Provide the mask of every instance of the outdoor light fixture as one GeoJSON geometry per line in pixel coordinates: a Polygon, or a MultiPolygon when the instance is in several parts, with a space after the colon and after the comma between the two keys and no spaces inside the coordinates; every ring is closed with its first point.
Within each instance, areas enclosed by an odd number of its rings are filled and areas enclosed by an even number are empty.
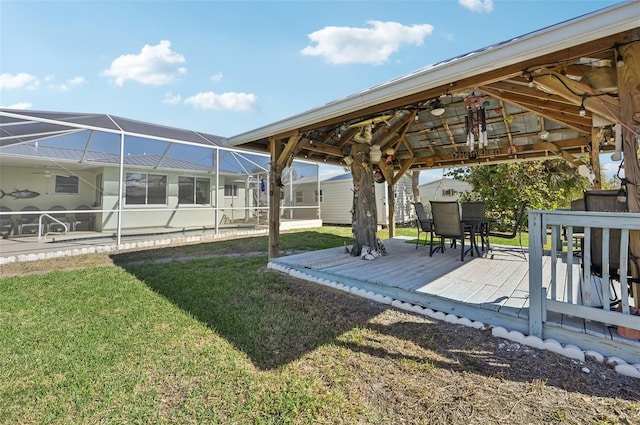
{"type": "Polygon", "coordinates": [[[351,165],[354,161],[353,157],[349,156],[345,156],[343,159],[343,161],[347,166],[351,166],[351,165]]]}
{"type": "Polygon", "coordinates": [[[439,99],[436,99],[433,103],[432,105],[431,114],[435,116],[440,116],[445,113],[445,109],[441,104],[439,99]]]}
{"type": "Polygon", "coordinates": [[[372,164],[376,164],[376,163],[380,162],[382,154],[381,150],[379,145],[373,145],[371,146],[370,155],[370,159],[372,164]]]}
{"type": "Polygon", "coordinates": [[[550,134],[547,130],[544,129],[538,133],[539,138],[542,140],[547,140],[550,134]]]}
{"type": "Polygon", "coordinates": [[[624,60],[622,55],[620,54],[618,49],[616,47],[615,51],[617,56],[616,57],[616,65],[619,69],[620,68],[624,66],[624,60]]]}
{"type": "Polygon", "coordinates": [[[627,179],[625,178],[621,178],[621,185],[617,193],[617,201],[619,202],[626,203],[627,201],[627,193],[626,189],[627,179]]]}
{"type": "Polygon", "coordinates": [[[586,116],[586,110],[584,104],[585,99],[586,95],[583,95],[581,105],[579,109],[579,115],[583,117],[586,116]]]}

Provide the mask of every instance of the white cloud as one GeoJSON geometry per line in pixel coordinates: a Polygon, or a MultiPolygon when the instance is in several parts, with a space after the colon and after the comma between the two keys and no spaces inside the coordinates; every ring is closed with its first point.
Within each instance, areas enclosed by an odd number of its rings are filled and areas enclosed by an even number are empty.
{"type": "Polygon", "coordinates": [[[458,0],[458,3],[462,6],[474,12],[484,12],[488,13],[492,12],[493,8],[493,0],[458,0]]]}
{"type": "Polygon", "coordinates": [[[175,95],[174,96],[172,92],[167,92],[162,102],[161,103],[174,105],[180,103],[181,99],[181,95],[175,95]]]}
{"type": "Polygon", "coordinates": [[[12,109],[16,109],[21,110],[30,109],[32,106],[33,105],[29,102],[20,102],[10,105],[6,106],[2,106],[2,108],[12,109]]]}
{"type": "Polygon", "coordinates": [[[163,40],[157,45],[153,46],[145,45],[138,55],[130,54],[120,56],[113,61],[110,68],[104,71],[102,75],[115,78],[115,84],[121,86],[128,80],[136,81],[142,84],[151,85],[162,85],[172,83],[177,79],[179,75],[186,73],[186,68],[179,66],[186,62],[185,57],[171,50],[171,43],[167,40],[163,40]]]}
{"type": "Polygon", "coordinates": [[[398,50],[402,44],[423,45],[424,37],[433,33],[433,25],[426,24],[407,26],[394,22],[368,21],[372,28],[361,28],[329,26],[308,35],[313,45],[309,45],[300,52],[304,55],[324,57],[331,64],[342,64],[361,63],[378,65],[386,62],[392,54],[398,50]]]}
{"type": "Polygon", "coordinates": [[[49,83],[49,87],[54,90],[64,92],[68,91],[71,87],[83,85],[87,83],[85,78],[80,76],[69,79],[65,82],[60,84],[55,84],[55,75],[49,75],[45,77],[45,81],[49,83]]]}
{"type": "Polygon", "coordinates": [[[219,82],[223,79],[223,75],[221,71],[218,72],[218,73],[211,76],[210,79],[215,82],[219,82]]]}
{"type": "Polygon", "coordinates": [[[39,84],[37,77],[26,73],[11,74],[7,73],[2,73],[0,76],[0,89],[15,89],[26,88],[30,90],[33,90],[37,88],[39,84]]]}
{"type": "Polygon", "coordinates": [[[257,97],[253,94],[240,93],[230,92],[219,94],[210,91],[203,93],[199,93],[184,100],[184,104],[189,104],[199,109],[231,110],[234,111],[247,111],[255,109],[257,107],[258,101],[257,97]]]}

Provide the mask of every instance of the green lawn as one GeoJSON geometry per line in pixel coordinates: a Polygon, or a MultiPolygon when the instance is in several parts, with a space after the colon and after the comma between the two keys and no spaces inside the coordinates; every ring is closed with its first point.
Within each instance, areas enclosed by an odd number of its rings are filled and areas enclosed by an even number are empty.
{"type": "MultiPolygon", "coordinates": [[[[455,371],[460,382],[473,381],[473,385],[484,385],[492,374],[498,379],[489,386],[518,385],[520,378],[504,384],[507,369],[486,362],[486,349],[477,349],[469,339],[457,341],[435,327],[427,328],[418,319],[402,316],[399,322],[377,322],[389,309],[266,269],[267,236],[246,239],[166,248],[115,255],[111,264],[89,266],[91,259],[83,259],[83,268],[3,278],[0,287],[0,424],[166,423],[235,424],[398,423],[412,417],[408,423],[422,423],[426,414],[445,414],[433,409],[430,392],[445,387],[455,371]],[[443,350],[450,358],[430,350],[443,350]],[[385,398],[393,393],[402,399],[385,398]],[[384,402],[370,397],[385,397],[384,402]]],[[[321,249],[350,243],[350,228],[322,228],[282,234],[281,250],[321,249]]],[[[41,262],[42,267],[74,266],[74,258],[41,262]]],[[[486,393],[487,398],[508,409],[500,414],[511,414],[501,394],[486,393]]],[[[441,407],[457,415],[456,403],[441,402],[441,407]]],[[[397,233],[415,237],[417,230],[403,227],[397,233]]],[[[437,397],[461,397],[450,390],[437,397]]]]}

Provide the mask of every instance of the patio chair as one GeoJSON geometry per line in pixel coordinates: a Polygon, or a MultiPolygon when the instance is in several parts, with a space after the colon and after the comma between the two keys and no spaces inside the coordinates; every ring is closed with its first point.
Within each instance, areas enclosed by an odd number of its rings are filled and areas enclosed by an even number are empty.
{"type": "MultiPolygon", "coordinates": [[[[525,253],[522,241],[522,228],[526,212],[527,203],[523,201],[515,212],[514,210],[514,224],[511,232],[503,232],[489,231],[488,234],[489,237],[496,237],[506,239],[514,239],[517,235],[519,238],[520,253],[526,261],[526,253],[525,253]]],[[[492,251],[491,258],[494,258],[494,255],[492,251]]],[[[493,251],[493,248],[490,249],[493,251]]]]}
{"type": "MultiPolygon", "coordinates": [[[[464,202],[460,204],[461,206],[462,222],[468,221],[483,220],[486,218],[486,206],[484,202],[464,202]]],[[[488,225],[488,221],[476,223],[476,236],[480,236],[483,251],[486,245],[488,249],[489,247],[488,239],[486,235],[489,230],[488,225]]]]}
{"type": "Polygon", "coordinates": [[[439,250],[444,253],[445,247],[445,239],[460,240],[461,244],[461,261],[464,261],[465,254],[469,251],[473,254],[474,245],[472,228],[465,229],[461,216],[459,203],[456,201],[430,201],[433,220],[433,225],[430,232],[431,237],[430,246],[430,257],[435,252],[439,250]],[[469,250],[465,251],[465,239],[470,239],[470,246],[469,250]],[[434,241],[435,237],[439,237],[439,242],[438,246],[434,246],[434,241]]]}
{"type": "MultiPolygon", "coordinates": [[[[616,190],[589,190],[584,192],[584,204],[585,210],[590,211],[628,212],[627,203],[618,201],[616,190]]],[[[615,289],[614,281],[620,281],[620,247],[621,233],[620,229],[610,229],[609,236],[609,282],[614,292],[614,299],[609,300],[613,306],[619,302],[615,289]]],[[[591,228],[590,249],[590,272],[595,276],[602,278],[603,274],[602,254],[603,236],[603,228],[591,228]]],[[[633,279],[631,275],[631,267],[628,268],[629,274],[628,278],[629,288],[630,292],[632,283],[639,283],[640,279],[633,279]]],[[[630,262],[634,260],[629,251],[629,256],[630,262]]]]}
{"type": "MultiPolygon", "coordinates": [[[[13,221],[10,215],[0,215],[0,234],[5,235],[11,236],[13,233],[13,221]]],[[[0,206],[0,213],[6,213],[13,212],[9,207],[0,206]]]]}
{"type": "MultiPolygon", "coordinates": [[[[581,226],[573,226],[572,238],[575,246],[577,245],[578,249],[574,251],[577,255],[581,255],[584,249],[583,245],[584,237],[584,228],[581,226]]],[[[585,202],[584,198],[580,198],[571,201],[571,211],[585,211],[585,202]]],[[[566,228],[563,228],[563,239],[567,242],[568,234],[567,236],[566,228]]]]}
{"type": "Polygon", "coordinates": [[[416,250],[419,244],[421,231],[425,234],[425,239],[424,244],[426,247],[427,241],[426,235],[431,233],[432,221],[428,216],[425,211],[424,206],[421,202],[416,202],[412,203],[415,209],[417,217],[416,222],[418,233],[416,244],[416,250]]]}
{"type": "MultiPolygon", "coordinates": [[[[52,207],[51,206],[50,211],[62,211],[59,213],[50,213],[49,215],[59,221],[67,225],[67,229],[69,232],[72,228],[72,224],[71,221],[64,211],[67,209],[60,205],[56,205],[52,207]]],[[[60,233],[64,232],[64,227],[56,221],[50,220],[47,224],[47,233],[51,232],[60,233]]]]}
{"type": "MultiPolygon", "coordinates": [[[[72,230],[76,231],[80,229],[89,231],[93,230],[93,213],[83,212],[75,212],[75,220],[72,224],[72,230]]],[[[86,211],[92,209],[89,205],[81,205],[76,207],[76,211],[86,211]]]]}
{"type": "Polygon", "coordinates": [[[33,212],[41,211],[40,208],[33,206],[27,206],[20,210],[24,213],[21,214],[20,221],[18,225],[18,234],[21,235],[25,234],[25,231],[29,229],[33,229],[33,233],[39,233],[39,214],[33,212]]]}

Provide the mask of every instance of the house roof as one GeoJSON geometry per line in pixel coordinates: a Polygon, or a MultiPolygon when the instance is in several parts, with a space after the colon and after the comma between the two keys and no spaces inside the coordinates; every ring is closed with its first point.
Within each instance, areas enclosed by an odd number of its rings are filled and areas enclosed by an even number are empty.
{"type": "Polygon", "coordinates": [[[31,142],[57,136],[72,134],[85,131],[97,131],[120,134],[158,140],[197,145],[214,146],[220,146],[223,138],[219,136],[129,119],[106,114],[84,113],[73,113],[42,111],[16,110],[0,108],[0,147],[16,144],[31,142]]]}
{"type": "Polygon", "coordinates": [[[621,119],[616,76],[617,48],[636,40],[639,25],[640,3],[636,0],[622,3],[478,50],[427,66],[414,72],[316,108],[224,140],[225,146],[239,146],[266,151],[270,148],[269,139],[281,140],[284,155],[343,165],[342,159],[348,155],[355,136],[366,123],[373,126],[371,144],[380,146],[383,154],[381,164],[387,164],[397,170],[439,168],[481,163],[561,157],[577,166],[590,152],[614,150],[612,144],[603,143],[612,135],[614,124],[621,119]],[[479,122],[485,123],[487,146],[470,148],[467,143],[472,133],[476,142],[480,135],[479,122]],[[438,117],[432,114],[437,99],[444,107],[446,112],[438,117]]]}

